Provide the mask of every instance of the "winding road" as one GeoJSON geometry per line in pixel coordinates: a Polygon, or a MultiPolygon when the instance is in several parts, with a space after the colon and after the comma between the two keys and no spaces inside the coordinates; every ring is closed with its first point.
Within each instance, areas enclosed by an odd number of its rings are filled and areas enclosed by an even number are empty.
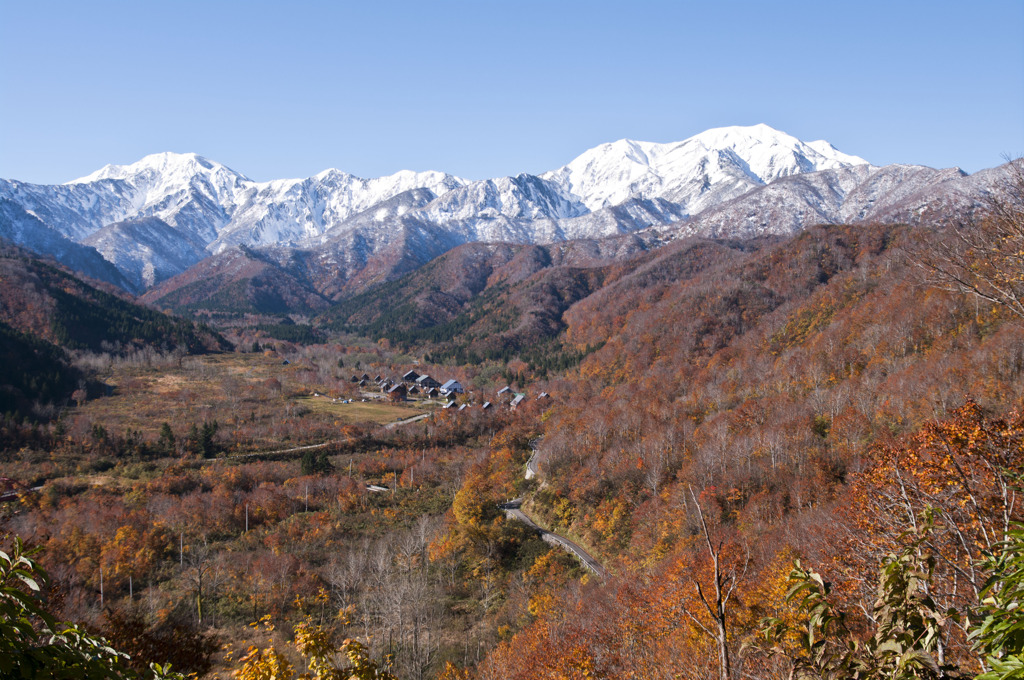
{"type": "MultiPolygon", "coordinates": [[[[343,440],[333,440],[317,444],[294,447],[269,451],[263,451],[225,456],[223,458],[233,459],[237,459],[254,457],[295,453],[320,449],[340,444],[349,443],[350,439],[343,440]]],[[[390,429],[422,420],[430,416],[431,412],[421,414],[402,420],[383,425],[384,429],[390,429]]]]}
{"type": "MultiPolygon", "coordinates": [[[[576,556],[586,569],[590,571],[603,580],[607,578],[608,573],[596,559],[580,546],[566,537],[553,533],[542,528],[531,518],[522,511],[521,506],[524,499],[520,497],[498,506],[505,511],[507,516],[522,522],[537,532],[545,542],[556,545],[576,556]]],[[[530,442],[532,454],[525,467],[525,479],[532,479],[538,476],[537,459],[539,438],[530,442]]]]}
{"type": "Polygon", "coordinates": [[[564,537],[548,531],[542,528],[521,510],[522,497],[498,506],[505,511],[507,516],[518,520],[537,532],[545,542],[556,545],[576,556],[587,570],[593,573],[603,580],[609,575],[599,562],[579,545],[564,537]]]}

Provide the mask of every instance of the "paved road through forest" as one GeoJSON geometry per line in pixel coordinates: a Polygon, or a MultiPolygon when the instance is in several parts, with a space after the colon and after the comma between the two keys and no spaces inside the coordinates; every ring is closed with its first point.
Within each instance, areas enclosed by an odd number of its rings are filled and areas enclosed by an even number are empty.
{"type": "MultiPolygon", "coordinates": [[[[576,556],[587,569],[603,580],[608,576],[607,571],[585,550],[580,546],[567,538],[543,529],[531,518],[522,511],[521,506],[524,498],[517,498],[507,503],[499,505],[500,509],[504,510],[508,516],[524,523],[539,533],[542,539],[546,542],[557,545],[576,556]]],[[[532,454],[526,465],[525,476],[527,480],[537,477],[538,473],[537,463],[539,438],[530,442],[532,454]]]]}

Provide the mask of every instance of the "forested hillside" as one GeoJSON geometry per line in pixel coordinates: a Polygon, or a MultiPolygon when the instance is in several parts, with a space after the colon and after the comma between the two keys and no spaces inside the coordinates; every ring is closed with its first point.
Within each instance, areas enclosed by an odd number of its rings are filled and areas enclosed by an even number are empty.
{"type": "MultiPolygon", "coordinates": [[[[1017,678],[1020,665],[1019,569],[1024,540],[1015,532],[1024,465],[1024,316],[1018,254],[1024,246],[1023,184],[993,198],[986,214],[920,226],[820,225],[793,236],[743,240],[686,239],[614,259],[533,246],[466,245],[395,282],[385,283],[302,322],[232,328],[236,351],[156,362],[109,361],[87,375],[111,387],[103,398],[83,400],[3,451],[4,472],[17,481],[2,508],[3,529],[45,549],[38,558],[51,571],[47,593],[58,616],[86,624],[133,653],[135,668],[166,661],[206,677],[290,677],[307,669],[322,676],[361,664],[368,677],[455,678],[1017,678]],[[387,391],[411,372],[465,388],[442,398],[407,377],[405,398],[387,391]],[[593,573],[562,548],[570,540],[600,563],[593,573]],[[523,516],[561,538],[548,544],[523,516]]],[[[24,264],[49,291],[61,273],[24,264]]]]}
{"type": "Polygon", "coordinates": [[[126,352],[146,346],[161,348],[165,351],[177,349],[190,353],[227,349],[225,341],[208,328],[199,327],[192,322],[173,318],[134,303],[124,295],[102,290],[51,264],[45,263],[26,251],[8,245],[0,249],[0,276],[4,284],[0,290],[0,312],[2,319],[17,329],[66,348],[78,350],[126,352]]]}
{"type": "Polygon", "coordinates": [[[4,415],[7,427],[13,426],[25,416],[33,414],[33,410],[37,405],[60,403],[67,401],[84,378],[82,372],[69,365],[63,352],[53,345],[27,334],[17,331],[4,322],[0,322],[0,342],[4,349],[4,360],[0,366],[0,410],[4,415]]]}
{"type": "Polygon", "coordinates": [[[86,353],[123,358],[141,352],[150,357],[175,353],[181,355],[228,350],[229,344],[218,333],[191,321],[176,319],[134,303],[122,293],[109,291],[76,277],[54,264],[41,261],[26,251],[8,244],[0,246],[0,333],[5,358],[0,367],[0,413],[6,414],[1,435],[8,446],[17,442],[21,422],[50,420],[74,399],[79,401],[102,394],[105,389],[84,366],[78,366],[70,353],[86,353]]]}
{"type": "MultiPolygon", "coordinates": [[[[493,655],[479,677],[528,677],[523,670],[604,677],[725,677],[725,658],[734,672],[769,678],[785,672],[787,655],[818,677],[854,677],[853,669],[813,648],[799,654],[799,599],[784,602],[789,571],[798,557],[833,579],[832,606],[847,611],[844,627],[810,633],[840,646],[841,630],[862,643],[881,621],[877,569],[891,552],[926,578],[931,611],[958,612],[937,622],[930,648],[922,639],[899,642],[949,669],[905,675],[871,674],[856,677],[959,677],[982,669],[965,635],[986,579],[979,565],[1021,515],[1016,496],[1024,463],[1020,434],[1024,334],[1015,302],[1020,270],[1013,253],[1024,232],[1018,195],[1016,207],[983,220],[928,232],[892,227],[821,227],[748,253],[718,254],[718,263],[692,277],[646,276],[640,269],[581,302],[566,313],[567,342],[579,347],[600,345],[557,390],[564,396],[546,418],[540,465],[546,482],[530,506],[552,526],[592,548],[620,577],[601,597],[589,593],[535,621],[493,655]],[[776,617],[784,635],[775,646],[756,643],[763,617],[776,617]],[[967,287],[988,295],[995,304],[956,291],[967,287]],[[719,585],[734,597],[723,603],[719,585]],[[774,652],[758,655],[748,645],[774,652]]],[[[912,584],[905,598],[921,595],[912,584]]]]}
{"type": "Polygon", "coordinates": [[[162,283],[144,294],[140,299],[145,303],[180,314],[201,312],[230,318],[248,314],[283,316],[289,314],[309,314],[322,311],[329,303],[306,282],[278,264],[244,246],[222,254],[162,283]]]}

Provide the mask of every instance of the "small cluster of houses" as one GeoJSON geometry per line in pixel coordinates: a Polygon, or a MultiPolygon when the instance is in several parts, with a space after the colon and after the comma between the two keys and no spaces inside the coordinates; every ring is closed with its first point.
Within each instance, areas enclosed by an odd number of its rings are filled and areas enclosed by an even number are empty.
{"type": "MultiPolygon", "coordinates": [[[[505,404],[514,411],[526,398],[527,394],[513,392],[509,386],[506,386],[497,391],[497,398],[495,402],[485,401],[480,408],[484,410],[490,409],[498,403],[505,404]]],[[[536,398],[537,401],[548,399],[551,396],[545,392],[541,392],[536,398]]],[[[458,412],[474,406],[471,404],[462,404],[457,407],[458,412]]],[[[448,409],[455,408],[455,402],[450,402],[442,408],[448,409]]]]}
{"type": "MultiPolygon", "coordinates": [[[[411,369],[399,378],[387,378],[380,375],[372,378],[367,374],[351,377],[351,382],[356,383],[362,388],[368,388],[373,384],[391,401],[400,402],[405,401],[410,397],[420,396],[424,398],[447,399],[444,409],[456,409],[460,411],[470,408],[472,404],[456,404],[457,395],[464,394],[465,389],[459,381],[452,379],[442,383],[428,375],[421,375],[411,369]]],[[[487,410],[498,404],[505,404],[513,410],[526,399],[526,393],[515,393],[510,386],[506,386],[498,390],[495,402],[485,401],[480,408],[487,410]]],[[[546,392],[542,392],[535,398],[539,401],[550,397],[546,392]]]]}
{"type": "Polygon", "coordinates": [[[456,395],[464,393],[464,389],[459,381],[452,379],[442,383],[428,375],[420,375],[414,371],[409,371],[399,378],[386,378],[379,375],[372,379],[365,373],[361,376],[352,376],[351,381],[357,383],[361,387],[369,387],[372,382],[390,401],[404,401],[410,396],[417,396],[421,395],[425,398],[439,398],[446,397],[453,400],[456,395]]]}

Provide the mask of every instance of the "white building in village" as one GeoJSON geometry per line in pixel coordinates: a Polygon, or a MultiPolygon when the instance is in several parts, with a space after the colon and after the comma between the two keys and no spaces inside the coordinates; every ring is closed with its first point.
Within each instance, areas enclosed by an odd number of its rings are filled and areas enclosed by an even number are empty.
{"type": "Polygon", "coordinates": [[[464,394],[464,389],[460,382],[451,378],[440,387],[440,391],[443,395],[456,394],[464,394]]]}

